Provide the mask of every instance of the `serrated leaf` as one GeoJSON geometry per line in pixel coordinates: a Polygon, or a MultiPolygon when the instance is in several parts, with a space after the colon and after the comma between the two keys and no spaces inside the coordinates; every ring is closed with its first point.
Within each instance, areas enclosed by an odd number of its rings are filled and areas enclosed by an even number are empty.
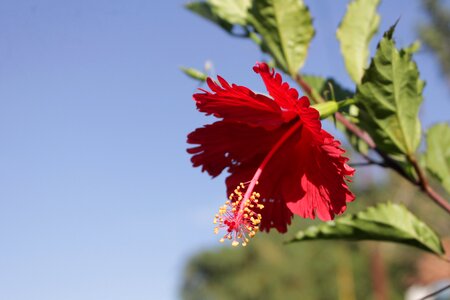
{"type": "Polygon", "coordinates": [[[202,82],[206,81],[207,77],[208,77],[205,73],[194,68],[190,68],[180,67],[180,70],[184,73],[191,78],[202,82]]]}
{"type": "Polygon", "coordinates": [[[312,18],[307,7],[301,0],[256,0],[253,4],[248,17],[249,23],[262,38],[262,49],[273,57],[278,67],[291,75],[295,75],[303,65],[306,58],[308,49],[310,42],[314,35],[314,29],[312,25],[312,18]]]}
{"type": "Polygon", "coordinates": [[[370,134],[376,143],[378,148],[387,153],[394,154],[404,154],[410,157],[414,154],[420,142],[421,132],[421,127],[418,115],[421,102],[424,83],[419,77],[419,73],[410,53],[397,50],[392,37],[394,26],[384,36],[378,46],[377,51],[369,67],[364,74],[361,84],[357,88],[356,97],[361,109],[360,126],[370,134]]]}
{"type": "Polygon", "coordinates": [[[439,180],[448,193],[450,193],[450,129],[449,125],[445,123],[435,125],[428,130],[426,137],[427,145],[427,149],[425,154],[426,166],[429,172],[435,177],[439,180]]]}
{"type": "Polygon", "coordinates": [[[338,29],[336,34],[339,41],[342,54],[344,58],[346,68],[350,76],[355,83],[359,83],[363,75],[368,62],[369,54],[369,45],[370,41],[378,29],[380,18],[376,11],[380,1],[378,0],[355,0],[348,5],[347,11],[338,29]]]}
{"type": "Polygon", "coordinates": [[[388,241],[413,246],[438,255],[444,255],[444,250],[441,241],[435,232],[402,205],[390,203],[382,203],[353,215],[339,218],[334,221],[323,223],[317,226],[312,226],[303,231],[298,232],[294,238],[290,242],[296,242],[312,240],[337,239],[357,241],[367,240],[388,241]]]}

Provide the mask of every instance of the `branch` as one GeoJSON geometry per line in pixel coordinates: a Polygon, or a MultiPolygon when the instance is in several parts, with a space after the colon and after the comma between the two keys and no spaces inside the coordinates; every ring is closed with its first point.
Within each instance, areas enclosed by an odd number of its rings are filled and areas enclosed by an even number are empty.
{"type": "Polygon", "coordinates": [[[419,299],[417,300],[424,300],[436,295],[450,288],[450,284],[446,286],[428,295],[426,295],[426,296],[419,299]]]}
{"type": "Polygon", "coordinates": [[[356,167],[369,166],[376,165],[382,167],[387,167],[385,163],[373,161],[371,160],[372,161],[361,162],[351,163],[347,164],[351,167],[356,167]]]}
{"type": "Polygon", "coordinates": [[[418,184],[422,191],[428,195],[434,202],[440,206],[445,210],[450,213],[450,203],[439,194],[430,186],[428,181],[425,176],[425,174],[415,158],[413,157],[408,157],[409,160],[417,174],[418,174],[419,180],[418,184]]]}
{"type": "MultiPolygon", "coordinates": [[[[441,196],[429,185],[424,173],[416,161],[413,157],[408,157],[416,172],[420,180],[417,181],[406,173],[404,169],[394,160],[378,148],[373,140],[368,133],[364,131],[355,124],[350,121],[343,115],[339,112],[336,112],[335,116],[337,121],[339,121],[344,127],[366,143],[368,146],[382,157],[384,161],[383,166],[393,169],[403,177],[415,185],[421,188],[421,190],[429,196],[433,201],[450,214],[450,203],[441,196]]],[[[294,79],[298,83],[305,93],[309,95],[312,100],[317,103],[325,102],[321,95],[311,88],[307,82],[303,80],[300,74],[297,74],[294,79]]],[[[373,164],[373,161],[367,156],[363,156],[368,162],[373,164]]]]}

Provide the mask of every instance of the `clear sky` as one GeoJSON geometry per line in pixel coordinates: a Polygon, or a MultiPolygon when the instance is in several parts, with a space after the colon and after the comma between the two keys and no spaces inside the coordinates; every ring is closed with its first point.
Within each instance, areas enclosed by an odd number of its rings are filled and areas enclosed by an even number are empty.
{"type": "MultiPolygon", "coordinates": [[[[0,300],[54,300],[177,299],[184,265],[188,257],[197,251],[216,244],[217,237],[212,234],[212,217],[225,197],[223,177],[212,181],[207,175],[191,167],[186,150],[186,134],[208,120],[195,111],[191,96],[198,85],[177,70],[182,65],[201,68],[207,59],[214,61],[215,70],[229,80],[262,91],[262,85],[250,69],[262,56],[252,42],[231,38],[216,27],[184,10],[182,4],[186,1],[108,0],[39,0],[1,0],[0,5],[0,300]]],[[[304,72],[320,75],[333,75],[346,86],[352,86],[336,47],[335,30],[345,10],[344,1],[309,0],[317,31],[304,72]]],[[[426,104],[422,111],[425,127],[435,122],[449,120],[450,95],[432,57],[424,51],[416,55],[422,75],[428,82],[425,92],[426,104]]],[[[418,0],[384,1],[380,9],[382,16],[381,31],[385,30],[401,16],[395,39],[404,47],[415,39],[415,23],[423,19],[418,0]]]]}

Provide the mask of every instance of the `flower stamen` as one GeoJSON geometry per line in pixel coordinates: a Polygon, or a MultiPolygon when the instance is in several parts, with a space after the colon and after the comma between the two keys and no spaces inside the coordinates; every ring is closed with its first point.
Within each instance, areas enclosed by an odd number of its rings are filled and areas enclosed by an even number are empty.
{"type": "Polygon", "coordinates": [[[217,225],[214,229],[214,233],[218,234],[219,230],[223,228],[226,229],[226,234],[219,240],[223,243],[225,239],[232,240],[232,246],[236,246],[241,245],[245,247],[248,243],[250,238],[254,237],[258,231],[262,217],[259,212],[264,206],[258,203],[260,194],[249,189],[254,187],[254,185],[250,185],[244,195],[243,191],[248,184],[240,183],[230,195],[224,205],[219,208],[219,213],[215,215],[213,223],[217,225]]]}

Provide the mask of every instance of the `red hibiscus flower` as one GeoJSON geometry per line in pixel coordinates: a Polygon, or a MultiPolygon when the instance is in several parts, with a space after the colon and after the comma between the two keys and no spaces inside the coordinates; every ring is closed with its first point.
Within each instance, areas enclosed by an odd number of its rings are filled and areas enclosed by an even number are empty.
{"type": "Polygon", "coordinates": [[[197,129],[189,134],[187,142],[198,146],[188,149],[194,167],[200,166],[213,177],[217,176],[227,169],[229,175],[226,180],[229,199],[220,209],[214,221],[217,225],[215,232],[222,228],[226,229],[225,239],[231,239],[233,245],[246,245],[249,238],[253,237],[258,230],[267,231],[274,227],[280,232],[286,232],[292,218],[293,214],[312,219],[316,216],[322,220],[330,220],[345,211],[347,203],[355,198],[346,185],[347,176],[352,176],[355,171],[345,163],[349,160],[341,155],[346,151],[340,148],[340,143],[327,132],[322,129],[318,111],[311,107],[308,97],[299,97],[298,92],[282,80],[281,76],[264,63],[257,63],[253,69],[262,77],[270,97],[255,93],[246,87],[230,84],[219,76],[217,83],[208,78],[207,83],[212,92],[204,91],[193,95],[198,110],[208,115],[213,115],[221,120],[197,129]]]}

